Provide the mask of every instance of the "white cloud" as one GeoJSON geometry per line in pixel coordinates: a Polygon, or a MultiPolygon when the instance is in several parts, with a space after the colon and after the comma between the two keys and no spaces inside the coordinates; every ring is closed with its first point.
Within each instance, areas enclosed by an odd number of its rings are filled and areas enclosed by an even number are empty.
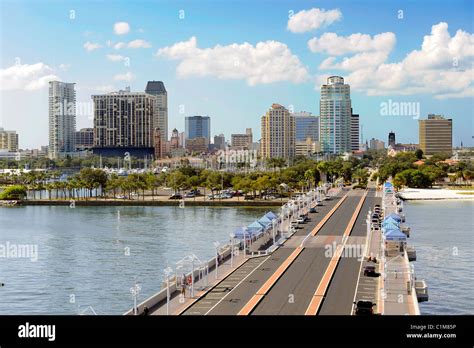
{"type": "MultiPolygon", "coordinates": [[[[320,69],[341,69],[351,71],[345,80],[350,84],[352,89],[362,91],[369,95],[396,95],[431,94],[438,99],[469,97],[473,94],[474,86],[474,35],[459,29],[452,38],[448,31],[448,24],[443,22],[432,26],[431,34],[424,37],[421,49],[411,51],[403,60],[393,63],[387,63],[388,51],[376,50],[373,45],[363,47],[372,47],[372,51],[358,53],[337,63],[335,57],[330,57],[322,62],[320,69]]],[[[384,48],[388,49],[389,45],[379,45],[384,48]]]]}
{"type": "Polygon", "coordinates": [[[249,85],[264,84],[282,81],[290,81],[294,83],[304,82],[308,77],[308,70],[301,62],[297,56],[292,54],[290,50],[285,44],[275,41],[259,42],[254,46],[249,43],[239,44],[235,43],[226,46],[218,45],[212,48],[198,48],[196,37],[192,37],[187,41],[179,42],[171,46],[159,49],[155,56],[180,61],[177,67],[177,75],[181,78],[192,76],[212,76],[222,79],[245,79],[249,85]]]}
{"type": "Polygon", "coordinates": [[[125,47],[127,45],[123,42],[120,42],[116,43],[114,46],[113,45],[114,49],[118,50],[125,47]]]}
{"type": "Polygon", "coordinates": [[[47,86],[49,81],[55,80],[59,80],[58,76],[56,76],[53,69],[44,63],[40,62],[35,64],[20,64],[11,66],[5,69],[0,69],[0,90],[24,90],[28,91],[37,90],[47,86]]]}
{"type": "Polygon", "coordinates": [[[116,35],[124,35],[130,32],[130,27],[128,23],[126,22],[118,22],[116,23],[115,23],[113,28],[116,35]]]}
{"type": "Polygon", "coordinates": [[[93,43],[88,41],[82,46],[88,51],[92,51],[94,50],[102,47],[103,46],[98,43],[93,43]]]}
{"type": "Polygon", "coordinates": [[[313,52],[324,52],[331,55],[336,56],[352,53],[375,51],[391,52],[396,42],[396,37],[394,33],[390,32],[386,32],[372,36],[366,34],[356,33],[349,36],[339,36],[335,33],[325,33],[319,38],[315,37],[308,41],[308,47],[313,52]]]}
{"type": "Polygon", "coordinates": [[[336,21],[339,21],[342,17],[342,13],[337,9],[327,11],[323,9],[313,8],[309,10],[303,10],[295,14],[288,19],[287,29],[294,33],[301,33],[311,31],[320,28],[320,27],[329,25],[336,21]]]}
{"type": "Polygon", "coordinates": [[[114,76],[114,80],[119,81],[133,81],[131,80],[135,79],[135,75],[130,72],[128,72],[124,74],[119,74],[114,76]]]}
{"type": "Polygon", "coordinates": [[[109,54],[106,56],[108,60],[115,62],[125,61],[126,57],[121,55],[115,54],[109,54]]]}
{"type": "Polygon", "coordinates": [[[137,40],[130,41],[127,46],[129,48],[150,48],[151,46],[152,45],[148,42],[144,40],[140,39],[135,39],[137,40]]]}
{"type": "Polygon", "coordinates": [[[59,70],[60,69],[64,71],[70,70],[69,69],[71,66],[71,64],[60,64],[59,66],[59,70]]]}

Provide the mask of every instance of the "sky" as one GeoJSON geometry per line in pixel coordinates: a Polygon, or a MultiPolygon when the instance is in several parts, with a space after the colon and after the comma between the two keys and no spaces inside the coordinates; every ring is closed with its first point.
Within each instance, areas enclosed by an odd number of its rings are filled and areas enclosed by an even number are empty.
{"type": "Polygon", "coordinates": [[[387,142],[388,132],[394,131],[400,143],[418,143],[418,121],[431,113],[444,115],[453,119],[453,145],[473,146],[472,136],[474,83],[473,1],[431,1],[223,1],[46,1],[0,0],[0,127],[18,131],[21,148],[37,148],[48,143],[48,81],[57,80],[76,83],[78,111],[77,129],[93,126],[91,96],[130,87],[132,91],[144,91],[147,80],[163,80],[168,92],[168,115],[169,133],[175,128],[184,132],[184,117],[192,115],[210,115],[212,136],[222,133],[229,139],[231,133],[245,133],[245,128],[252,127],[255,139],[260,139],[260,118],[273,103],[279,103],[296,112],[307,111],[319,116],[320,87],[330,75],[341,75],[350,86],[353,112],[360,115],[364,139],[378,138],[387,142]]]}

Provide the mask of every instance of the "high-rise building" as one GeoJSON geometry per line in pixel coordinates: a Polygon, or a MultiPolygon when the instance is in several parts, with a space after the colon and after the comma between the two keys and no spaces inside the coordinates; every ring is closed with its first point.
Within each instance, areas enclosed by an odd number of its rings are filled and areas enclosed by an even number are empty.
{"type": "Polygon", "coordinates": [[[74,87],[75,83],[68,83],[57,81],[49,81],[49,148],[49,159],[56,159],[67,155],[71,155],[75,150],[76,115],[76,92],[74,87]]]}
{"type": "Polygon", "coordinates": [[[303,111],[303,112],[294,113],[292,114],[295,118],[295,137],[296,141],[305,141],[309,138],[314,142],[319,141],[319,117],[312,115],[312,113],[303,111]]]}
{"type": "Polygon", "coordinates": [[[261,133],[262,137],[261,142],[261,156],[264,158],[271,158],[278,157],[287,159],[295,157],[295,119],[284,106],[277,104],[273,104],[267,112],[261,119],[261,133]]]}
{"type": "Polygon", "coordinates": [[[168,140],[168,115],[167,96],[167,92],[163,82],[161,81],[148,81],[145,91],[145,93],[152,95],[156,97],[154,101],[154,107],[153,124],[155,128],[160,128],[160,132],[161,136],[160,138],[162,142],[168,140]]]}
{"type": "Polygon", "coordinates": [[[189,116],[185,118],[185,141],[187,142],[188,139],[201,138],[205,138],[208,146],[210,142],[210,116],[189,116]]]}
{"type": "Polygon", "coordinates": [[[19,149],[19,140],[18,135],[16,131],[10,130],[4,130],[4,128],[0,128],[0,150],[6,151],[9,152],[17,152],[19,149]]]}
{"type": "Polygon", "coordinates": [[[222,134],[214,136],[214,149],[217,150],[221,150],[225,149],[225,138],[224,134],[222,134]]]}
{"type": "Polygon", "coordinates": [[[94,145],[94,132],[93,128],[83,128],[76,132],[75,137],[75,145],[76,151],[82,151],[88,149],[92,149],[94,145]]]}
{"type": "Polygon", "coordinates": [[[370,141],[370,143],[369,148],[372,150],[381,150],[385,149],[385,143],[382,141],[378,139],[372,138],[370,141]]]}
{"type": "MultiPolygon", "coordinates": [[[[142,92],[132,92],[128,89],[101,95],[93,95],[92,97],[94,104],[94,153],[113,156],[122,155],[127,152],[131,155],[137,156],[150,155],[154,155],[154,129],[160,127],[154,127],[154,121],[156,102],[156,96],[142,92]]],[[[160,141],[162,133],[160,133],[160,141]]]]}
{"type": "Polygon", "coordinates": [[[396,142],[395,134],[392,130],[390,133],[389,131],[388,140],[388,146],[392,146],[390,147],[395,148],[396,142]]]}
{"type": "Polygon", "coordinates": [[[231,134],[231,146],[233,149],[248,150],[249,150],[251,146],[253,141],[253,137],[252,130],[251,128],[246,128],[246,133],[244,134],[231,134]]]}
{"type": "Polygon", "coordinates": [[[429,114],[427,119],[423,120],[419,120],[419,146],[425,155],[431,155],[435,153],[445,152],[452,153],[452,119],[447,119],[440,115],[429,114]]]}
{"type": "Polygon", "coordinates": [[[344,83],[344,78],[337,76],[332,76],[328,78],[327,83],[321,86],[320,115],[320,137],[321,149],[323,153],[339,154],[351,151],[351,109],[350,86],[344,83]]]}
{"type": "Polygon", "coordinates": [[[351,150],[354,151],[358,151],[359,149],[359,114],[353,114],[351,108],[351,124],[350,122],[351,127],[350,131],[351,145],[351,150]]]}

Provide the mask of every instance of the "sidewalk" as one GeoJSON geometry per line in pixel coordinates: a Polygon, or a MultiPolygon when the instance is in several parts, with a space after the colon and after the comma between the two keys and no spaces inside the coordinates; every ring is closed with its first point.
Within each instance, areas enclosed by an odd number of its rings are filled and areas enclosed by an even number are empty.
{"type": "MultiPolygon", "coordinates": [[[[191,297],[191,287],[187,285],[185,297],[182,297],[178,291],[170,295],[169,310],[169,315],[179,315],[216,285],[233,272],[237,268],[249,260],[248,255],[245,259],[241,250],[239,255],[233,257],[233,267],[231,267],[231,259],[229,258],[217,267],[218,274],[216,280],[216,270],[214,269],[210,271],[207,277],[205,276],[201,279],[195,281],[194,288],[194,297],[191,297]]],[[[150,309],[150,315],[166,315],[166,304],[156,309],[150,309]]]]}

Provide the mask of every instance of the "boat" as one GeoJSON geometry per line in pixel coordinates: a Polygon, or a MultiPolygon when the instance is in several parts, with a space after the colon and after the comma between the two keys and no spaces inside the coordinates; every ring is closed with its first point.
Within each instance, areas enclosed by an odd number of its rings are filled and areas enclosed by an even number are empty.
{"type": "Polygon", "coordinates": [[[428,301],[429,297],[428,294],[428,287],[425,281],[426,280],[416,280],[415,283],[415,288],[418,301],[419,302],[424,302],[428,301]]]}

